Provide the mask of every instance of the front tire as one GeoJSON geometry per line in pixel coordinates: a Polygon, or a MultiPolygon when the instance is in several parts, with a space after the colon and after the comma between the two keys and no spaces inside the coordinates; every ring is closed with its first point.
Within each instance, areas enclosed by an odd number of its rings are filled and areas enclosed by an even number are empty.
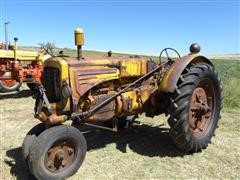
{"type": "Polygon", "coordinates": [[[38,124],[31,129],[27,134],[24,139],[22,146],[22,154],[25,161],[26,163],[29,155],[30,149],[32,145],[38,136],[45,130],[45,126],[44,123],[39,123],[41,124],[38,124]]]}
{"type": "Polygon", "coordinates": [[[217,128],[217,124],[220,117],[221,101],[221,90],[220,79],[217,74],[212,65],[203,63],[201,64],[197,64],[185,69],[178,82],[177,87],[175,91],[171,96],[171,104],[169,110],[170,117],[168,121],[171,128],[170,130],[170,134],[173,140],[178,147],[182,150],[186,152],[198,152],[207,147],[211,140],[212,136],[214,136],[215,129],[217,128]]]}
{"type": "Polygon", "coordinates": [[[33,175],[38,179],[44,180],[47,179],[64,179],[73,175],[80,167],[86,155],[87,145],[84,137],[80,131],[72,126],[61,125],[59,126],[55,126],[47,129],[39,135],[34,143],[31,148],[28,160],[29,168],[33,175]]]}
{"type": "Polygon", "coordinates": [[[18,91],[21,86],[21,83],[15,80],[3,80],[1,81],[0,82],[0,92],[3,93],[7,92],[18,91]]]}

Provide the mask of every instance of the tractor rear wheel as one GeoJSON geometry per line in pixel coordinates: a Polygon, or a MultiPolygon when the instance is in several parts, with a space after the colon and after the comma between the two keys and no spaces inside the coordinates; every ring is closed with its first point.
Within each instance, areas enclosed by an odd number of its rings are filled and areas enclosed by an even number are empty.
{"type": "Polygon", "coordinates": [[[217,127],[218,120],[220,119],[221,101],[221,93],[222,89],[220,83],[220,79],[217,73],[214,69],[212,65],[203,63],[204,64],[196,64],[190,67],[185,69],[178,83],[177,87],[175,91],[171,96],[171,104],[169,110],[170,117],[168,121],[171,128],[170,130],[170,134],[173,140],[178,147],[182,150],[186,152],[197,152],[205,149],[210,142],[212,137],[217,127]]]}
{"type": "Polygon", "coordinates": [[[0,92],[4,93],[6,92],[10,92],[19,90],[19,89],[21,85],[21,83],[15,80],[0,80],[0,92]]]}
{"type": "Polygon", "coordinates": [[[85,139],[81,132],[77,129],[71,126],[63,125],[58,125],[60,126],[55,126],[45,130],[39,135],[31,146],[30,153],[28,158],[28,162],[29,168],[33,175],[38,179],[64,179],[74,174],[80,167],[84,159],[86,154],[87,146],[85,139]]]}

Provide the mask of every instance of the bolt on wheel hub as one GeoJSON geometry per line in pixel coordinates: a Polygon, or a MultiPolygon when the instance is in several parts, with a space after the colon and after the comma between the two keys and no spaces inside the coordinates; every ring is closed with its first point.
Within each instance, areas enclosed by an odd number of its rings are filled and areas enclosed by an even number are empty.
{"type": "Polygon", "coordinates": [[[45,156],[44,162],[45,166],[49,171],[54,173],[62,171],[68,167],[72,164],[75,158],[75,150],[74,145],[71,141],[65,140],[64,141],[60,141],[56,143],[49,149],[48,150],[45,156]]]}
{"type": "Polygon", "coordinates": [[[207,130],[212,118],[212,114],[214,107],[214,92],[212,83],[213,82],[208,79],[204,79],[206,80],[201,81],[195,90],[193,91],[189,109],[189,127],[195,137],[198,137],[204,135],[206,130],[207,130]]]}

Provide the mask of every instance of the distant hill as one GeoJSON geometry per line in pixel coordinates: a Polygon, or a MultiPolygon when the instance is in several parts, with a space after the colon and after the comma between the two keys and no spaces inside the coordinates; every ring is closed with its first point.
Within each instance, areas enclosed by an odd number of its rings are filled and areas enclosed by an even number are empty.
{"type": "Polygon", "coordinates": [[[240,54],[235,53],[237,54],[232,54],[218,55],[213,55],[207,56],[211,59],[221,59],[236,60],[240,60],[240,54]]]}
{"type": "MultiPolygon", "coordinates": [[[[107,56],[107,52],[103,52],[91,50],[83,50],[83,56],[86,58],[100,58],[105,57],[107,56]]],[[[231,54],[215,55],[208,55],[207,57],[211,59],[225,59],[236,60],[240,60],[240,54],[236,53],[235,54],[231,54]]],[[[60,52],[58,51],[63,51],[65,55],[76,57],[77,55],[76,49],[66,48],[58,48],[54,49],[54,54],[58,54],[60,52]]],[[[38,47],[26,46],[21,46],[17,48],[21,50],[32,51],[40,51],[42,50],[38,47]]],[[[117,58],[122,57],[136,56],[136,54],[129,54],[119,53],[111,52],[113,53],[112,56],[113,57],[117,58]]],[[[141,55],[137,55],[140,57],[147,58],[151,58],[154,60],[158,60],[158,56],[153,56],[141,55]]]]}
{"type": "MultiPolygon", "coordinates": [[[[107,56],[107,52],[103,52],[91,50],[83,50],[83,56],[87,58],[98,58],[105,57],[107,56]]],[[[76,49],[66,48],[58,48],[54,49],[54,54],[58,55],[59,51],[63,51],[65,55],[72,56],[72,57],[76,57],[77,55],[76,49]]],[[[21,46],[17,48],[20,50],[33,51],[42,51],[39,47],[21,46]]],[[[112,52],[112,57],[118,58],[119,57],[124,57],[135,56],[137,55],[136,54],[128,54],[118,53],[112,52]]],[[[137,56],[142,57],[145,57],[150,58],[150,57],[154,59],[159,58],[155,56],[148,56],[138,55],[137,56]]]]}

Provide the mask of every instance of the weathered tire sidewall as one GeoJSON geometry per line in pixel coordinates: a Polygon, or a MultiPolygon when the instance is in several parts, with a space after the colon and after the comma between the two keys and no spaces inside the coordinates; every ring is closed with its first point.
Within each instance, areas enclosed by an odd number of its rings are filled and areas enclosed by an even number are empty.
{"type": "Polygon", "coordinates": [[[15,82],[17,83],[13,86],[9,87],[4,86],[0,80],[0,92],[2,93],[16,91],[21,87],[22,83],[18,82],[15,82]]]}
{"type": "Polygon", "coordinates": [[[56,126],[46,130],[41,134],[37,137],[34,147],[33,145],[30,152],[29,162],[30,170],[37,179],[43,179],[41,180],[50,179],[64,179],[73,175],[80,167],[85,157],[87,148],[86,142],[84,137],[80,131],[72,126],[60,125],[61,126],[56,126]],[[73,141],[75,145],[76,149],[77,152],[75,156],[76,158],[72,164],[65,170],[61,172],[57,173],[52,173],[45,168],[44,163],[44,159],[48,149],[57,141],[62,139],[68,139],[73,141]]]}
{"type": "Polygon", "coordinates": [[[221,85],[221,81],[217,73],[212,65],[204,63],[199,63],[197,64],[193,64],[185,69],[180,78],[176,89],[174,93],[170,94],[170,105],[168,111],[170,115],[168,122],[170,126],[170,135],[177,147],[186,152],[198,152],[206,148],[211,141],[212,136],[214,136],[214,132],[217,127],[218,120],[220,119],[221,101],[222,101],[221,96],[222,89],[221,85]],[[209,129],[205,135],[199,137],[195,137],[192,132],[189,125],[189,111],[191,99],[194,91],[198,86],[200,82],[205,79],[210,79],[212,83],[214,90],[215,97],[214,98],[214,110],[215,114],[213,114],[211,119],[212,123],[209,127],[209,129]]]}
{"type": "MultiPolygon", "coordinates": [[[[196,85],[195,89],[199,83],[203,80],[205,79],[209,79],[211,80],[213,84],[214,94],[215,95],[214,100],[214,113],[212,116],[211,123],[213,123],[208,126],[210,126],[207,133],[201,138],[196,138],[192,133],[190,130],[188,120],[188,118],[186,123],[189,133],[191,133],[191,137],[192,137],[194,142],[200,144],[207,144],[209,143],[211,138],[214,134],[215,130],[217,127],[218,121],[220,116],[221,102],[221,92],[220,83],[217,76],[216,75],[213,70],[209,71],[205,71],[204,73],[200,74],[200,76],[196,84],[196,85]]],[[[187,100],[189,100],[189,104],[188,109],[189,111],[190,105],[191,97],[187,100]]],[[[194,90],[193,88],[192,93],[194,90]]]]}
{"type": "Polygon", "coordinates": [[[39,135],[40,134],[45,130],[45,126],[44,123],[39,123],[30,130],[25,137],[22,145],[22,155],[26,163],[30,150],[30,146],[31,147],[33,143],[39,135]]]}

